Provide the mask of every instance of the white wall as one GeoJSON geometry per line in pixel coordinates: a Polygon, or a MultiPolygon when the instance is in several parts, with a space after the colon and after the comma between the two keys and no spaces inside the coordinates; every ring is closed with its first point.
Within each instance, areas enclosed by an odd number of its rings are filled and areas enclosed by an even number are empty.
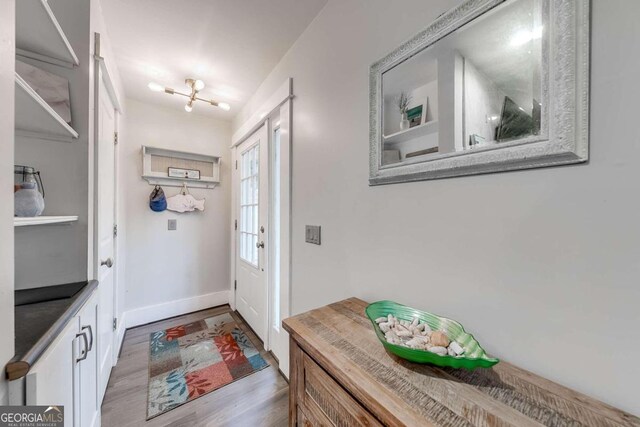
{"type": "MultiPolygon", "coordinates": [[[[125,251],[127,267],[125,273],[125,306],[127,327],[228,302],[230,251],[229,229],[231,206],[230,202],[231,178],[230,161],[231,123],[187,113],[179,108],[162,108],[127,99],[126,103],[127,113],[123,122],[127,133],[119,146],[120,176],[120,190],[124,203],[125,216],[119,220],[126,234],[125,251]],[[148,198],[153,187],[141,178],[142,170],[141,145],[145,145],[222,156],[221,185],[212,190],[190,189],[191,194],[198,198],[206,198],[205,211],[180,214],[166,211],[161,213],[152,212],[148,205],[148,198]],[[177,231],[167,231],[167,219],[177,219],[177,231]]],[[[175,187],[163,187],[167,196],[176,195],[180,189],[175,187]]],[[[204,103],[194,108],[208,108],[204,103]]]]}
{"type": "Polygon", "coordinates": [[[617,0],[593,3],[591,160],[589,164],[368,188],[368,66],[432,22],[438,15],[459,3],[454,0],[406,0],[400,3],[383,0],[330,0],[234,121],[235,131],[288,76],[294,78],[292,295],[293,314],[353,295],[372,301],[387,298],[454,318],[465,324],[491,354],[631,412],[640,414],[637,387],[640,371],[633,368],[640,353],[638,303],[640,299],[640,227],[638,221],[640,169],[636,164],[640,151],[640,134],[636,126],[640,93],[640,58],[636,53],[640,38],[636,17],[640,15],[640,2],[617,0]],[[304,224],[317,224],[323,226],[323,246],[304,244],[304,224]]]}
{"type": "MultiPolygon", "coordinates": [[[[14,213],[12,188],[14,179],[13,173],[14,143],[14,92],[15,26],[15,1],[0,1],[0,100],[0,166],[0,197],[3,201],[0,205],[0,323],[3,327],[3,332],[0,336],[0,364],[3,368],[14,355],[14,236],[13,217],[14,213]]],[[[4,375],[0,375],[0,405],[8,405],[7,386],[4,375]]]]}

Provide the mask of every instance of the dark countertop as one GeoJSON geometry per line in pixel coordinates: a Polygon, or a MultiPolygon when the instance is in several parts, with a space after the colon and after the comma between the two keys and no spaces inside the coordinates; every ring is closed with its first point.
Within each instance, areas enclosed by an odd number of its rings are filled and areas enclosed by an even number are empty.
{"type": "Polygon", "coordinates": [[[89,298],[98,285],[98,281],[92,281],[15,291],[15,357],[6,365],[6,375],[9,380],[17,379],[26,375],[31,367],[64,328],[69,321],[89,298]]]}

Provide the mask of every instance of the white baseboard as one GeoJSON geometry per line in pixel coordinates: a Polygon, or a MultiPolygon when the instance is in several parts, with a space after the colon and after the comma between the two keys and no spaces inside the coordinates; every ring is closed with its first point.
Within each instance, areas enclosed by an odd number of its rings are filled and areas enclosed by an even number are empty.
{"type": "Polygon", "coordinates": [[[155,305],[146,306],[125,312],[123,317],[126,322],[126,328],[130,328],[196,311],[229,303],[229,291],[216,292],[155,305]]]}

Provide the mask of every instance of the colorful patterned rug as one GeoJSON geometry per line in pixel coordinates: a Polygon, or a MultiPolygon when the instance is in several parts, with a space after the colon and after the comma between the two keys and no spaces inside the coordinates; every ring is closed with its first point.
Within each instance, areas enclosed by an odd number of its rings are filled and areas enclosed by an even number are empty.
{"type": "Polygon", "coordinates": [[[147,419],[150,419],[226,385],[269,366],[239,327],[230,314],[225,314],[167,329],[150,334],[150,347],[147,419]]]}

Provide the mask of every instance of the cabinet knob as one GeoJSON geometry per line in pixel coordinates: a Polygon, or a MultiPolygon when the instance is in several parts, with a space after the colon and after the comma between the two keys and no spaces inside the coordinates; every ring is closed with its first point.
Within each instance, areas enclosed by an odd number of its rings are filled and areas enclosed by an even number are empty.
{"type": "Polygon", "coordinates": [[[111,268],[113,265],[113,259],[111,258],[107,258],[109,259],[103,260],[101,261],[100,265],[103,266],[108,266],[106,267],[111,268]]]}

